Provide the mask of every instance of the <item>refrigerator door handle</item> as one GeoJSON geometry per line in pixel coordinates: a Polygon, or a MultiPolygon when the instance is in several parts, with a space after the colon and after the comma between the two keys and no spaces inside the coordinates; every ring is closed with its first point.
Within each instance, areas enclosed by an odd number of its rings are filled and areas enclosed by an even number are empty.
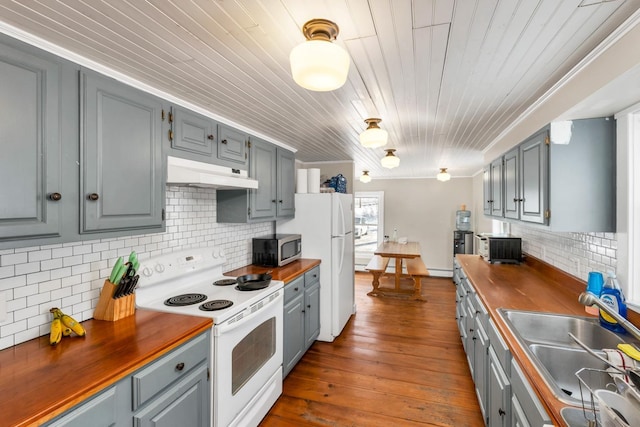
{"type": "Polygon", "coordinates": [[[343,237],[337,237],[335,238],[340,240],[339,252],[338,256],[339,266],[337,270],[339,272],[341,272],[343,268],[344,262],[345,244],[346,239],[343,237]]]}
{"type": "Polygon", "coordinates": [[[345,234],[346,226],[345,228],[344,217],[344,209],[341,201],[339,197],[336,197],[335,200],[337,205],[338,211],[337,218],[335,218],[337,221],[337,226],[335,231],[336,231],[338,236],[344,236],[345,234]]]}

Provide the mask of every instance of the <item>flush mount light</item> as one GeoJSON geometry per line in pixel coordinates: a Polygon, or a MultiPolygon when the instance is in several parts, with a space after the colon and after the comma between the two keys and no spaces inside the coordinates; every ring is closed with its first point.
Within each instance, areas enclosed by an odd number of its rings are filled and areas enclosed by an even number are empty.
{"type": "Polygon", "coordinates": [[[359,135],[360,142],[364,147],[371,148],[375,148],[383,146],[387,144],[388,132],[380,128],[378,124],[382,121],[378,118],[370,118],[365,120],[368,125],[367,129],[359,135]]]}
{"type": "Polygon", "coordinates": [[[438,181],[444,182],[450,180],[451,178],[450,174],[447,172],[447,168],[440,168],[440,172],[438,173],[436,177],[438,181]]]}
{"type": "Polygon", "coordinates": [[[369,171],[365,170],[363,170],[363,174],[361,175],[359,179],[362,183],[366,183],[370,182],[372,178],[371,177],[369,174],[369,171]]]}
{"type": "Polygon", "coordinates": [[[333,43],[340,31],[336,23],[323,19],[313,19],[304,24],[302,31],[307,40],[293,49],[290,54],[290,65],[293,78],[296,83],[306,89],[314,91],[331,91],[339,88],[346,82],[350,61],[348,54],[343,48],[333,43]]]}
{"type": "Polygon", "coordinates": [[[387,154],[381,159],[381,163],[383,167],[391,169],[399,166],[400,160],[397,156],[394,155],[395,149],[386,149],[387,154]]]}

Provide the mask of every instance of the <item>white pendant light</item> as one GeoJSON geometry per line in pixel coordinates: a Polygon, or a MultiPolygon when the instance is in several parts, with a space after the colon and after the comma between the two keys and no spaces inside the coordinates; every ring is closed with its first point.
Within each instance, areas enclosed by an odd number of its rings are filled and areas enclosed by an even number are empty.
{"type": "Polygon", "coordinates": [[[370,118],[365,120],[368,125],[367,129],[359,135],[360,142],[364,147],[371,148],[377,148],[386,145],[388,137],[388,132],[380,128],[378,124],[382,121],[378,118],[370,118]]]}
{"type": "Polygon", "coordinates": [[[387,154],[381,159],[381,163],[383,167],[391,169],[399,166],[400,160],[397,156],[394,155],[395,149],[386,149],[387,154]]]}
{"type": "Polygon", "coordinates": [[[363,183],[369,183],[371,180],[372,179],[370,175],[369,176],[369,171],[365,170],[363,170],[363,174],[360,176],[359,180],[363,183]]]}
{"type": "Polygon", "coordinates": [[[313,19],[304,24],[302,31],[307,40],[293,49],[290,54],[290,65],[293,78],[296,83],[306,89],[314,91],[330,91],[340,88],[346,81],[350,63],[350,59],[346,51],[338,45],[333,43],[339,32],[338,26],[333,22],[322,19],[313,19]]]}
{"type": "Polygon", "coordinates": [[[440,172],[438,173],[436,177],[438,181],[445,182],[449,180],[450,180],[451,176],[450,175],[447,171],[447,168],[440,168],[440,172]]]}

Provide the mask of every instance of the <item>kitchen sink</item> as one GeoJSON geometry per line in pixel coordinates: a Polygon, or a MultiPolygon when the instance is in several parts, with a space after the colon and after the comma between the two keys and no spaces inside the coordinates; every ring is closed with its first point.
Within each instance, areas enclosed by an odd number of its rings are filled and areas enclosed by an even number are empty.
{"type": "Polygon", "coordinates": [[[569,405],[581,407],[583,397],[589,406],[592,399],[589,390],[583,387],[581,392],[576,372],[583,368],[591,369],[588,386],[593,390],[614,387],[612,378],[606,371],[606,364],[589,354],[576,343],[568,334],[571,333],[588,346],[604,357],[602,349],[616,348],[619,343],[636,341],[628,337],[615,333],[600,326],[597,318],[514,310],[498,309],[499,313],[513,334],[520,343],[534,365],[556,397],[569,405]]]}
{"type": "Polygon", "coordinates": [[[509,310],[499,310],[512,331],[528,342],[543,343],[565,347],[581,348],[568,334],[571,333],[590,348],[598,350],[605,348],[616,348],[618,344],[624,341],[619,335],[600,326],[598,318],[565,315],[537,312],[509,310]]]}

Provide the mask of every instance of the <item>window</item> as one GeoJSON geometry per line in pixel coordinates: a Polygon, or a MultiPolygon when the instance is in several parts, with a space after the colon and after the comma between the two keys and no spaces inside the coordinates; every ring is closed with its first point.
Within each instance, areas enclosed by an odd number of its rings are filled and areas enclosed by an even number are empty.
{"type": "Polygon", "coordinates": [[[382,243],[384,235],[383,224],[383,210],[384,212],[383,192],[356,192],[354,199],[355,222],[354,229],[354,237],[356,266],[365,266],[369,261],[378,245],[382,243]]]}

